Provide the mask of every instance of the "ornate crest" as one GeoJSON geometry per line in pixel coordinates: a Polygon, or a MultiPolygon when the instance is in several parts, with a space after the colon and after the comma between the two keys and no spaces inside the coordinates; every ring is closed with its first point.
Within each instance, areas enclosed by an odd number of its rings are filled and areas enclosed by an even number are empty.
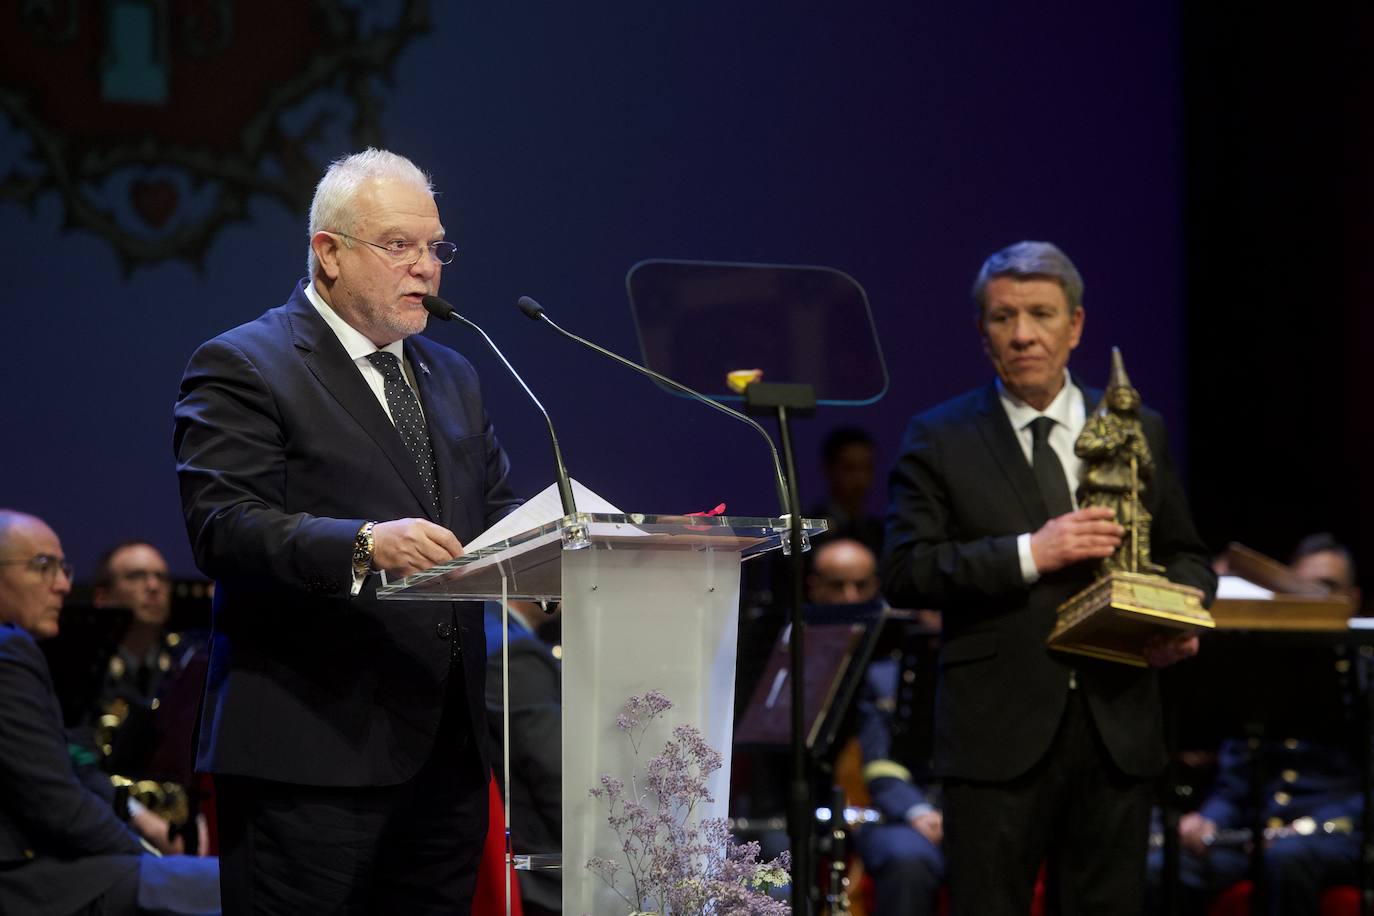
{"type": "Polygon", "coordinates": [[[378,4],[332,0],[310,2],[245,0],[19,0],[0,13],[0,200],[18,201],[33,210],[45,194],[61,195],[64,228],[93,231],[109,241],[126,267],[176,258],[200,266],[216,233],[230,222],[249,218],[255,197],[275,200],[296,214],[306,210],[323,165],[336,151],[381,144],[382,88],[401,49],[430,26],[426,0],[378,4]]]}

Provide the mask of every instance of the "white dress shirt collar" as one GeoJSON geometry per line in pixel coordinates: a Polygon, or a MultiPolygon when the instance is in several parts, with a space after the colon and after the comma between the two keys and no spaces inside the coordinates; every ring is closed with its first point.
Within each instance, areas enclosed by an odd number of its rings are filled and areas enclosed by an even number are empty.
{"type": "Polygon", "coordinates": [[[1064,374],[1064,383],[1059,392],[1044,411],[1039,411],[1007,390],[999,377],[996,382],[999,398],[1014,429],[1019,432],[1025,429],[1032,421],[1041,416],[1048,416],[1076,436],[1084,422],[1086,411],[1083,394],[1073,382],[1066,368],[1064,374]]]}
{"type": "Polygon", "coordinates": [[[379,348],[362,333],[350,325],[321,297],[312,280],[308,278],[304,281],[304,293],[337,337],[352,361],[357,361],[380,349],[393,354],[405,365],[403,354],[403,339],[395,341],[379,348]]]}

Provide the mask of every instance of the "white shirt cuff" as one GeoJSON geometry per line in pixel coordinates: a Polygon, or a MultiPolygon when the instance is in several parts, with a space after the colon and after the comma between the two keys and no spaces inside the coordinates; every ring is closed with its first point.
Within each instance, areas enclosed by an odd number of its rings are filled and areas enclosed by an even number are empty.
{"type": "Polygon", "coordinates": [[[1022,533],[1017,540],[1017,551],[1024,584],[1029,585],[1034,584],[1040,577],[1040,573],[1036,567],[1031,549],[1031,533],[1022,533]]]}
{"type": "Polygon", "coordinates": [[[912,823],[917,818],[932,813],[936,810],[934,806],[929,803],[923,802],[911,806],[905,813],[905,818],[908,823],[912,823]]]}
{"type": "Polygon", "coordinates": [[[355,573],[353,576],[350,595],[355,597],[359,595],[366,578],[366,574],[360,575],[355,573]]]}

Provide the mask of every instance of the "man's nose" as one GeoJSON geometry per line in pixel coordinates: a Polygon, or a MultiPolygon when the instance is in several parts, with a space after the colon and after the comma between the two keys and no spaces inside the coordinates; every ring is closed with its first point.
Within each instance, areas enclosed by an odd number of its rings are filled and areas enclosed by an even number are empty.
{"type": "Polygon", "coordinates": [[[1034,321],[1027,315],[1017,315],[1013,325],[1013,343],[1023,345],[1035,342],[1034,321]]]}
{"type": "Polygon", "coordinates": [[[436,275],[442,266],[432,252],[426,248],[421,255],[411,266],[410,270],[413,275],[427,279],[436,275]]]}

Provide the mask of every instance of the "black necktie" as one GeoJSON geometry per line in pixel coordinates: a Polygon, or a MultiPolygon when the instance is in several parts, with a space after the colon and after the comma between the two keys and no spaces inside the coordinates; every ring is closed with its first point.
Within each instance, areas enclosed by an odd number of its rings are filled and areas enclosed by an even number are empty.
{"type": "Polygon", "coordinates": [[[1062,464],[1048,441],[1049,434],[1056,421],[1050,417],[1040,416],[1030,423],[1033,438],[1032,453],[1033,470],[1050,517],[1054,517],[1073,511],[1073,505],[1062,464]]]}
{"type": "Polygon", "coordinates": [[[403,441],[416,462],[421,481],[428,496],[434,517],[439,517],[436,479],[432,447],[418,400],[404,376],[398,359],[394,354],[380,350],[367,355],[368,360],[383,374],[385,398],[394,423],[403,441]]]}

